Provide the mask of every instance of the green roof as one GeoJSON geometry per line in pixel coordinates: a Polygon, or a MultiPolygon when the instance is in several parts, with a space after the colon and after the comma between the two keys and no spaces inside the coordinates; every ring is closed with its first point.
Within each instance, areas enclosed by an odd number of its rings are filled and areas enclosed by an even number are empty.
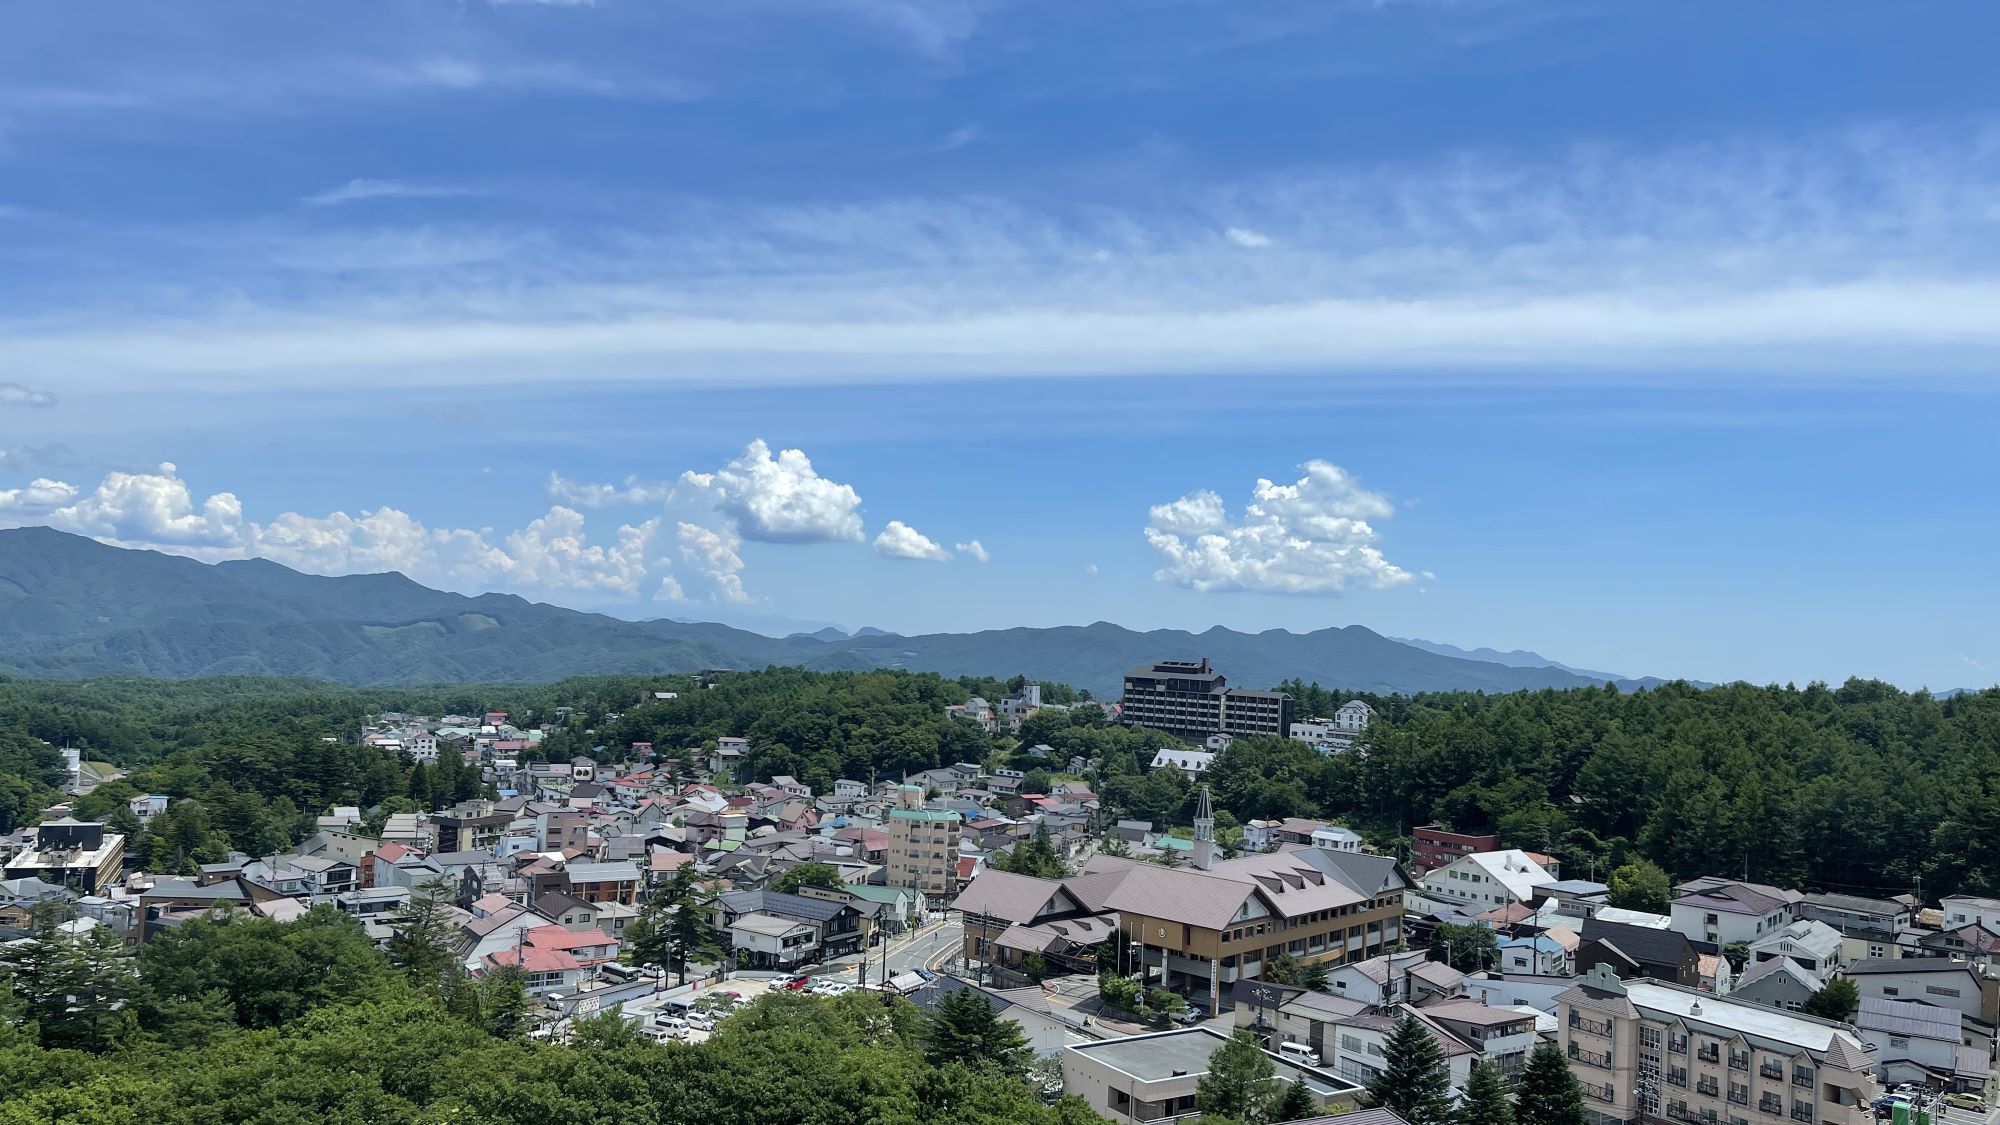
{"type": "Polygon", "coordinates": [[[889,816],[894,819],[930,821],[959,821],[961,815],[951,810],[929,809],[896,809],[890,811],[889,816]]]}
{"type": "Polygon", "coordinates": [[[842,889],[855,896],[871,902],[892,903],[908,896],[911,892],[905,889],[882,886],[847,884],[842,889]]]}

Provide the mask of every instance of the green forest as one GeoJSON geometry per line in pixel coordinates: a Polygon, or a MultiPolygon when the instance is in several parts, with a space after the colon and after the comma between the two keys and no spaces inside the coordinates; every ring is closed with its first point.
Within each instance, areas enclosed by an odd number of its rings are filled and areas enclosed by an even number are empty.
{"type": "Polygon", "coordinates": [[[725,1020],[707,1042],[654,1044],[613,1013],[580,1021],[563,1044],[531,1038],[519,973],[504,969],[474,981],[449,968],[451,953],[408,946],[379,954],[356,921],[325,905],[285,925],[238,914],[188,922],[132,951],[103,929],[77,939],[49,931],[0,957],[0,1125],[194,1125],[219,1121],[287,1125],[308,1121],[342,1125],[742,1122],[847,1125],[852,1122],[1078,1125],[1099,1120],[1074,1098],[1044,1106],[1030,1086],[1021,1047],[986,1009],[985,1022],[928,1017],[905,1000],[860,993],[829,999],[776,994],[725,1020]]]}

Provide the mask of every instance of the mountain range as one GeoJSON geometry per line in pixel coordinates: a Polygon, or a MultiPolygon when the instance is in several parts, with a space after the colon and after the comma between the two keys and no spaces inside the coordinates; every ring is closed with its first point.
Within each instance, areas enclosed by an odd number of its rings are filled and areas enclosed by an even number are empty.
{"type": "Polygon", "coordinates": [[[0,672],[29,677],[299,675],[352,684],[551,680],[573,675],[667,673],[791,664],[819,670],[893,668],[955,675],[1032,676],[1115,695],[1127,668],[1158,659],[1208,659],[1236,685],[1263,688],[1293,677],[1332,688],[1376,692],[1568,688],[1617,679],[1558,666],[1472,658],[1446,646],[1395,641],[1358,625],[1307,632],[1135,631],[1111,623],[906,636],[866,628],[849,636],[836,628],[775,638],[721,624],[672,620],[631,621],[492,593],[470,596],[429,589],[396,572],[335,577],[308,575],[262,559],[207,563],[157,552],[119,548],[46,528],[0,529],[0,672]]]}

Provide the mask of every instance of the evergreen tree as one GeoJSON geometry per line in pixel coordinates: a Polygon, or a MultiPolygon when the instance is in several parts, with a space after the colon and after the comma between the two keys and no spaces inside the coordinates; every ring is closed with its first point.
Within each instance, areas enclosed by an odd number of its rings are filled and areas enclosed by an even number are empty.
{"type": "Polygon", "coordinates": [[[1842,1022],[1851,1021],[1858,1010],[1859,998],[1858,987],[1847,977],[1836,977],[1803,1003],[1801,1010],[1804,1014],[1842,1022]]]}
{"type": "Polygon", "coordinates": [[[1414,1017],[1405,1015],[1385,1042],[1385,1067],[1368,1086],[1369,1099],[1376,1106],[1394,1110],[1411,1125],[1452,1125],[1450,1078],[1441,1049],[1427,1026],[1414,1017]]]}
{"type": "Polygon", "coordinates": [[[482,1020],[487,1031],[496,1038],[512,1040],[527,1032],[529,1005],[525,987],[525,974],[518,966],[500,966],[482,976],[479,986],[482,1020]]]}
{"type": "Polygon", "coordinates": [[[1455,1116],[1456,1125],[1514,1125],[1514,1114],[1503,1077],[1495,1065],[1479,1060],[1472,1065],[1462,1101],[1455,1116]]]}
{"type": "Polygon", "coordinates": [[[1283,1094],[1269,1108],[1267,1120],[1275,1124],[1300,1120],[1318,1115],[1319,1110],[1310,1091],[1301,1078],[1285,1086],[1283,1094]]]}
{"type": "Polygon", "coordinates": [[[1016,1024],[999,1016],[986,996],[973,988],[963,988],[945,995],[934,1007],[925,1030],[926,1058],[932,1065],[956,1064],[971,1067],[992,1067],[1012,1076],[1025,1074],[1034,1057],[1025,1036],[1016,1024]]]}
{"type": "Polygon", "coordinates": [[[1582,1091],[1559,1047],[1550,1041],[1537,1046],[1531,1054],[1518,1087],[1518,1096],[1514,1117],[1515,1125],[1587,1125],[1582,1091]]]}
{"type": "Polygon", "coordinates": [[[1207,1074],[1197,1081],[1196,1107],[1204,1117],[1215,1116],[1238,1119],[1249,1125],[1260,1125],[1270,1119],[1265,1114],[1278,1095],[1272,1088],[1276,1067],[1248,1030],[1239,1030],[1211,1055],[1207,1074]]]}
{"type": "Polygon", "coordinates": [[[711,899],[691,865],[684,865],[653,893],[639,917],[627,928],[625,939],[633,964],[657,966],[677,972],[680,983],[685,984],[689,960],[719,956],[719,949],[709,924],[708,909],[711,899]]]}
{"type": "Polygon", "coordinates": [[[389,960],[423,991],[442,997],[448,993],[450,984],[461,973],[456,947],[456,929],[450,912],[453,895],[450,884],[441,879],[432,879],[417,886],[399,917],[387,946],[389,960]]]}

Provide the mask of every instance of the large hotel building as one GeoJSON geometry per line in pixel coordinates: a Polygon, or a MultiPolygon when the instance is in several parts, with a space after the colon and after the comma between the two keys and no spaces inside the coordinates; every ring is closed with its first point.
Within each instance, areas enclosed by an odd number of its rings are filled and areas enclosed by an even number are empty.
{"type": "Polygon", "coordinates": [[[1167,661],[1136,667],[1125,675],[1121,705],[1121,721],[1188,735],[1206,736],[1210,734],[1287,736],[1292,718],[1292,699],[1287,693],[1228,688],[1225,677],[1212,670],[1206,658],[1199,662],[1167,661]]]}

